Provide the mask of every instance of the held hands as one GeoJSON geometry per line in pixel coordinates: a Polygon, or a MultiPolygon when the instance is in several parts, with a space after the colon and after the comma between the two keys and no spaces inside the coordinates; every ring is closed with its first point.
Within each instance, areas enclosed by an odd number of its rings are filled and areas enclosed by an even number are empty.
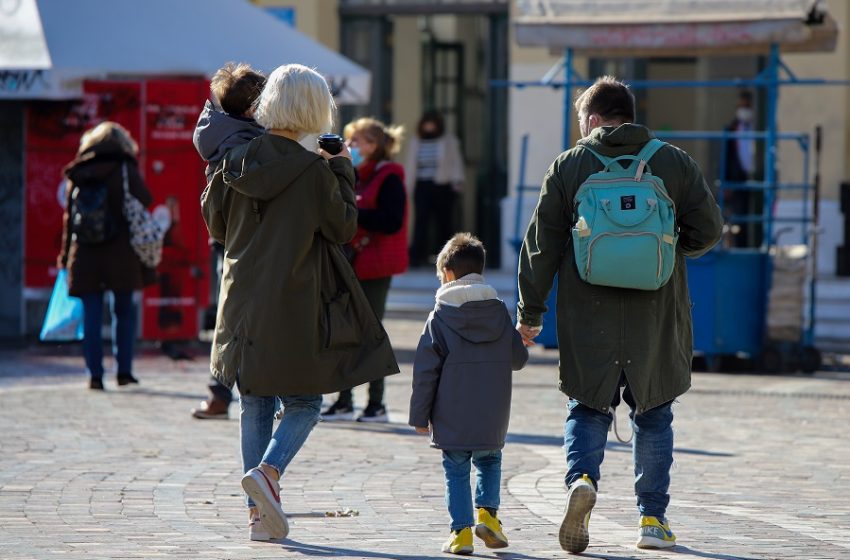
{"type": "Polygon", "coordinates": [[[342,147],[340,152],[336,154],[331,154],[324,150],[319,148],[318,152],[321,156],[327,160],[338,157],[343,157],[348,158],[350,161],[352,158],[350,151],[347,145],[343,142],[342,147]]]}
{"type": "Polygon", "coordinates": [[[531,326],[517,322],[516,329],[519,333],[525,346],[529,347],[537,344],[532,340],[542,332],[542,326],[531,326]]]}
{"type": "Polygon", "coordinates": [[[415,430],[417,434],[428,435],[430,434],[430,426],[428,427],[415,427],[415,430]]]}

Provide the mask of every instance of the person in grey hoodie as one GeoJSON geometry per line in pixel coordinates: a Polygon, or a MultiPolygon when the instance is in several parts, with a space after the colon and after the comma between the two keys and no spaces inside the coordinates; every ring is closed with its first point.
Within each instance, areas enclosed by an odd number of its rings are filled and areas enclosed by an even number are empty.
{"type": "MultiPolygon", "coordinates": [[[[255,104],[266,82],[266,78],[247,64],[228,63],[214,74],[210,83],[210,89],[213,100],[207,100],[198,120],[193,136],[193,143],[200,156],[208,163],[205,171],[207,183],[211,181],[215,171],[221,161],[230,150],[251,141],[264,133],[265,129],[254,120],[253,116],[255,104]],[[214,101],[220,106],[221,110],[217,109],[214,101]]],[[[199,419],[227,419],[230,405],[233,399],[231,390],[213,377],[209,381],[210,398],[191,410],[192,416],[199,419]]],[[[223,245],[212,242],[211,268],[210,315],[214,318],[217,305],[223,254],[223,245]]]]}
{"type": "Polygon", "coordinates": [[[512,323],[507,309],[492,286],[486,284],[482,275],[485,262],[484,245],[470,233],[458,233],[447,242],[437,258],[437,272],[442,284],[436,295],[436,305],[427,320],[415,354],[409,423],[419,433],[431,435],[431,446],[442,450],[446,482],[446,501],[451,521],[451,534],[441,550],[456,554],[472,554],[472,527],[488,548],[501,548],[509,545],[497,516],[500,500],[501,457],[509,422],[511,397],[512,371],[522,369],[528,360],[528,352],[512,323]],[[470,461],[477,467],[476,503],[477,525],[473,519],[473,504],[470,493],[470,461]]]}

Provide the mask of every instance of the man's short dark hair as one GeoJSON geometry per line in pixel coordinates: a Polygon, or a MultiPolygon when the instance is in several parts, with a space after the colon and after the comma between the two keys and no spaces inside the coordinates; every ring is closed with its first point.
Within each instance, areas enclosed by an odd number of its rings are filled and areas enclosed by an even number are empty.
{"type": "Polygon", "coordinates": [[[579,94],[575,102],[575,108],[578,113],[586,115],[597,114],[605,121],[615,120],[629,123],[634,122],[636,117],[635,98],[628,86],[611,76],[604,76],[597,79],[594,84],[579,94]]]}
{"type": "Polygon", "coordinates": [[[242,63],[238,64],[228,63],[213,75],[210,84],[211,92],[224,112],[233,116],[243,116],[253,105],[258,98],[266,82],[266,78],[259,72],[252,69],[250,65],[242,63]]]}
{"type": "Polygon", "coordinates": [[[457,280],[469,274],[482,274],[485,266],[486,252],[483,243],[472,234],[464,232],[455,234],[444,246],[438,256],[436,265],[438,276],[442,275],[443,269],[451,270],[457,280]]]}

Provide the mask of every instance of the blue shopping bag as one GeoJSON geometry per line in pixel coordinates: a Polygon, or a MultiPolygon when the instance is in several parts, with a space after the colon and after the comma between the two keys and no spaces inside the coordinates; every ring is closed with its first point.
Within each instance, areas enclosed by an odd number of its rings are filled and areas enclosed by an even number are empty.
{"type": "Polygon", "coordinates": [[[69,341],[82,340],[84,332],[83,327],[83,301],[68,294],[67,271],[63,269],[58,273],[41,331],[39,337],[41,341],[69,341]]]}

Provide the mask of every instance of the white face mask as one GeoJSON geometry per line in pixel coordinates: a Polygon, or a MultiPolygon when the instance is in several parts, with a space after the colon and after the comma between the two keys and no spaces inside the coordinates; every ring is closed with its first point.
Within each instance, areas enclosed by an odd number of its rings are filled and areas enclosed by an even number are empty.
{"type": "Polygon", "coordinates": [[[736,119],[739,121],[746,122],[748,123],[752,121],[753,117],[753,111],[751,108],[743,107],[739,107],[736,111],[736,119]]]}
{"type": "Polygon", "coordinates": [[[582,139],[583,138],[589,135],[590,130],[589,115],[582,115],[580,112],[579,117],[579,127],[582,139]]]}

